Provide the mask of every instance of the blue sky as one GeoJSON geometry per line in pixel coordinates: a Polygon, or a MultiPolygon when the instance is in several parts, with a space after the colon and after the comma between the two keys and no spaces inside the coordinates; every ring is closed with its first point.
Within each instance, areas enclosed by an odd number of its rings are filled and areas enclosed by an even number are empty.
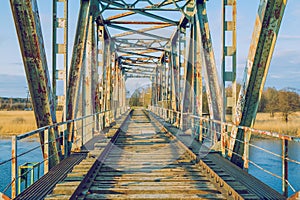
{"type": "MultiPolygon", "coordinates": [[[[283,20],[267,79],[266,87],[275,87],[279,89],[286,87],[300,88],[300,24],[299,20],[300,14],[300,0],[289,0],[283,20]]],[[[26,97],[27,86],[24,69],[10,7],[8,0],[0,0],[0,28],[0,96],[11,97],[26,97]]],[[[237,13],[237,45],[238,51],[237,55],[238,67],[238,81],[242,81],[242,75],[245,65],[247,57],[255,19],[258,7],[259,0],[245,1],[237,1],[238,10],[237,13]]],[[[208,9],[209,21],[212,35],[216,61],[218,69],[220,72],[221,50],[221,0],[211,0],[207,2],[208,9]]],[[[48,67],[51,68],[51,53],[52,1],[38,0],[39,11],[42,23],[43,33],[48,62],[48,67]]],[[[72,52],[72,41],[73,43],[79,5],[79,0],[70,0],[69,37],[69,56],[72,52]]],[[[142,84],[145,80],[127,82],[130,87],[142,84]]]]}

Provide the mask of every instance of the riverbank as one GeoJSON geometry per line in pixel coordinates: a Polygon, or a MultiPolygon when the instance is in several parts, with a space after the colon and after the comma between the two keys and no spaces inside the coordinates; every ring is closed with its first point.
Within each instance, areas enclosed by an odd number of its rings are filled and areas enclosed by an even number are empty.
{"type": "MultiPolygon", "coordinates": [[[[8,137],[21,134],[37,129],[34,113],[33,111],[0,111],[0,137],[8,137]]],[[[57,112],[57,119],[61,119],[62,113],[63,112],[57,112]]]]}
{"type": "MultiPolygon", "coordinates": [[[[290,114],[289,121],[287,124],[282,118],[282,114],[280,113],[274,113],[274,117],[271,117],[269,113],[258,113],[256,119],[254,126],[255,129],[262,130],[279,133],[280,134],[285,135],[296,136],[300,137],[300,112],[297,112],[290,114]]],[[[261,135],[257,135],[258,138],[261,135]]],[[[262,136],[262,137],[266,138],[263,136],[262,136]]]]}

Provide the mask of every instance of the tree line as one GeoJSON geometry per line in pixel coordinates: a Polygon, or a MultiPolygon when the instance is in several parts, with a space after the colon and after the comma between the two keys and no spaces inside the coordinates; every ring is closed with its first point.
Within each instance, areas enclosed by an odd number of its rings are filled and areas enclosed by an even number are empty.
{"type": "MultiPolygon", "coordinates": [[[[295,112],[300,111],[300,95],[296,92],[297,90],[289,88],[285,89],[279,90],[273,87],[268,87],[263,91],[258,109],[258,112],[270,113],[270,117],[274,117],[275,112],[278,112],[282,114],[282,117],[285,122],[289,122],[289,115],[295,112]]],[[[231,96],[231,89],[232,88],[228,87],[226,89],[227,93],[231,96]]],[[[241,87],[238,83],[237,88],[237,98],[241,87]]],[[[229,111],[231,110],[227,110],[227,114],[229,111]]]]}
{"type": "Polygon", "coordinates": [[[288,122],[289,120],[289,115],[294,112],[296,112],[300,110],[300,98],[299,94],[294,91],[284,90],[277,90],[274,88],[266,88],[268,89],[264,90],[262,96],[258,110],[258,112],[266,112],[270,113],[270,117],[274,117],[274,112],[278,112],[282,113],[282,118],[283,116],[284,121],[288,122]]]}
{"type": "Polygon", "coordinates": [[[0,97],[0,110],[9,110],[7,111],[16,110],[26,110],[26,109],[30,110],[32,108],[30,100],[26,98],[12,98],[0,97]]]}

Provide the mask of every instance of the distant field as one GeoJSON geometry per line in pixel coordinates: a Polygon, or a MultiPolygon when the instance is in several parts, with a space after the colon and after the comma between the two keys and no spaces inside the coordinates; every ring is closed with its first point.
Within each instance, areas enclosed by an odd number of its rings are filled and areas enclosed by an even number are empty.
{"type": "MultiPolygon", "coordinates": [[[[36,125],[33,111],[0,111],[0,135],[4,136],[21,134],[36,129],[36,125]]],[[[275,113],[274,119],[270,117],[269,113],[258,113],[256,121],[254,128],[262,130],[278,132],[284,134],[292,135],[296,136],[296,135],[300,136],[300,111],[291,115],[289,123],[286,123],[282,120],[281,113],[275,113]]],[[[59,112],[58,111],[57,116],[59,122],[63,113],[59,112]]]]}
{"type": "MultiPolygon", "coordinates": [[[[36,129],[37,128],[33,111],[0,111],[0,135],[5,136],[22,134],[36,129]]],[[[61,119],[61,112],[57,112],[58,118],[56,119],[61,119]]]]}

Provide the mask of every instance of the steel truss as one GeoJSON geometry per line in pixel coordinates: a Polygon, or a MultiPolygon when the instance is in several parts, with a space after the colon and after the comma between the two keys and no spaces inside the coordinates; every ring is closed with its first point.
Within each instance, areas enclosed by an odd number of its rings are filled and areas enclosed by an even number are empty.
{"type": "MultiPolygon", "coordinates": [[[[104,124],[97,124],[95,129],[105,126],[109,126],[121,112],[116,110],[126,106],[126,96],[125,81],[129,78],[149,78],[152,82],[152,105],[159,106],[179,113],[172,116],[167,113],[166,118],[175,125],[185,130],[189,129],[189,121],[184,115],[189,114],[202,116],[203,95],[207,95],[210,119],[225,121],[225,109],[230,106],[234,111],[236,124],[251,127],[254,122],[259,101],[261,96],[281,22],[286,2],[285,0],[262,0],[259,9],[248,58],[242,88],[237,103],[235,99],[236,75],[236,31],[235,13],[236,0],[223,0],[224,14],[226,6],[233,6],[233,21],[226,21],[223,16],[223,44],[222,83],[231,82],[233,90],[231,100],[228,101],[218,76],[210,32],[206,6],[207,0],[139,0],[129,3],[125,0],[120,1],[100,0],[81,0],[81,4],[78,19],[70,68],[67,63],[68,43],[67,33],[68,27],[68,17],[67,0],[53,0],[53,32],[53,91],[51,88],[36,0],[10,0],[22,54],[29,87],[33,102],[37,123],[39,127],[51,124],[56,122],[56,79],[65,79],[65,119],[70,120],[75,118],[77,114],[87,115],[103,111],[112,111],[103,118],[104,124]],[[57,54],[63,54],[65,59],[63,72],[57,71],[64,76],[57,76],[56,58],[57,54]],[[56,28],[65,28],[64,44],[56,44],[56,28]],[[56,7],[57,2],[65,2],[64,18],[56,18],[56,7]],[[225,46],[225,33],[232,30],[232,46],[225,46]],[[225,56],[232,56],[232,71],[226,71],[225,56]]],[[[240,142],[251,137],[240,130],[236,133],[233,129],[229,147],[234,153],[230,159],[239,166],[244,168],[243,155],[244,143],[240,142]]],[[[77,137],[73,123],[66,128],[69,145],[65,150],[65,154],[69,153],[72,148],[72,143],[77,137]]],[[[58,162],[61,156],[58,144],[54,140],[51,150],[56,155],[52,159],[52,165],[58,162]]],[[[49,136],[56,139],[57,131],[53,130],[49,136]]],[[[192,130],[196,137],[201,130],[192,130]]],[[[215,126],[216,133],[221,131],[221,127],[215,126]]],[[[217,134],[213,139],[220,140],[217,134]]],[[[43,143],[43,135],[40,142],[43,143]]]]}

